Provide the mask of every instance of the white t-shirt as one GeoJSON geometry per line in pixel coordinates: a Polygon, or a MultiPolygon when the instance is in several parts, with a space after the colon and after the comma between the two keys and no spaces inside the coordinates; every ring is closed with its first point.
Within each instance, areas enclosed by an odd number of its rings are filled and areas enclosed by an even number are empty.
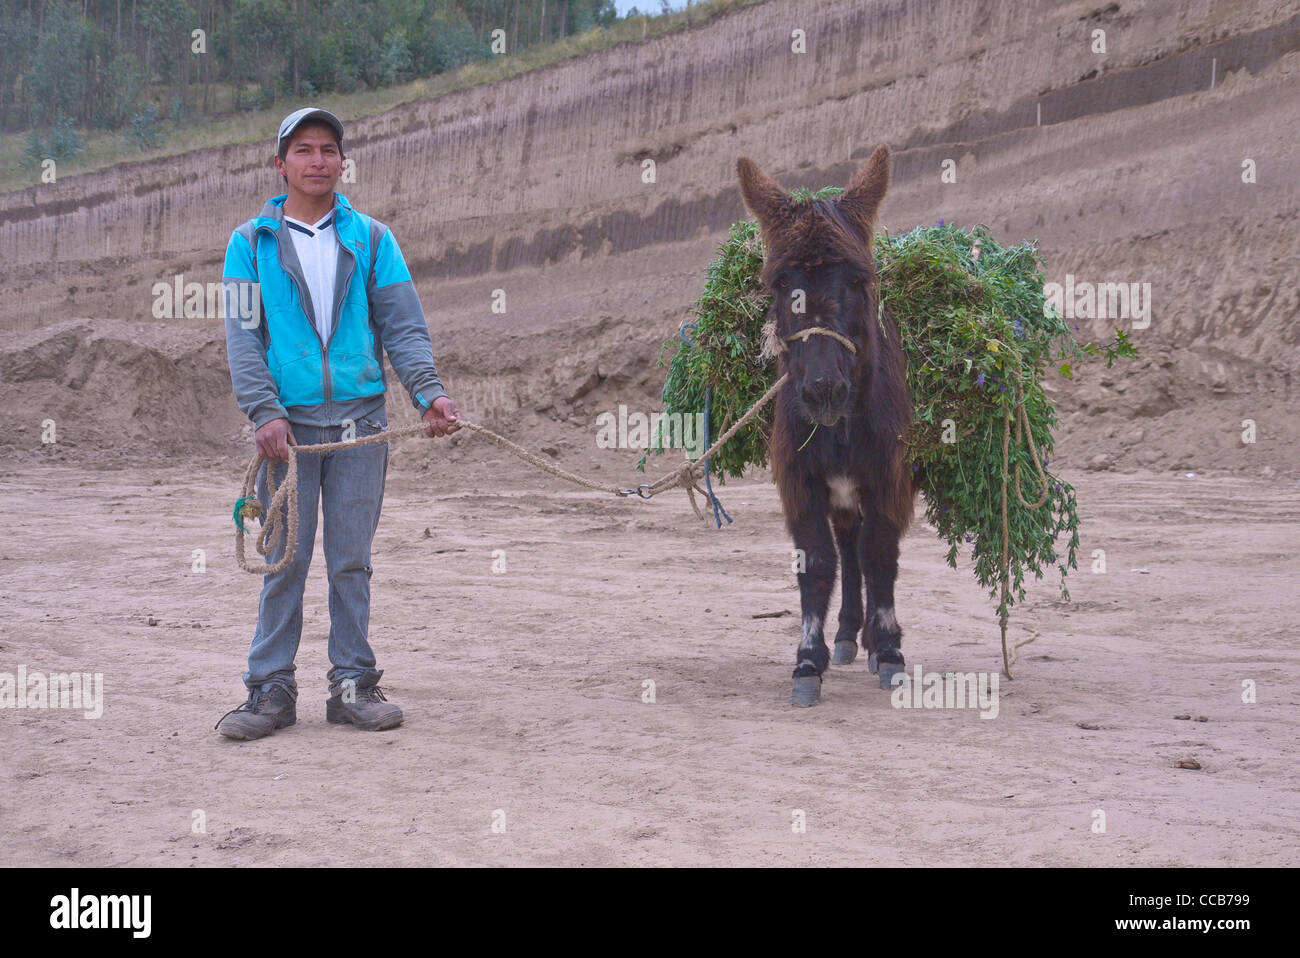
{"type": "Polygon", "coordinates": [[[291,237],[308,287],[316,319],[316,326],[323,344],[329,344],[334,306],[334,288],[337,268],[338,246],[333,225],[333,211],[329,211],[319,223],[312,225],[285,215],[284,221],[291,237]]]}

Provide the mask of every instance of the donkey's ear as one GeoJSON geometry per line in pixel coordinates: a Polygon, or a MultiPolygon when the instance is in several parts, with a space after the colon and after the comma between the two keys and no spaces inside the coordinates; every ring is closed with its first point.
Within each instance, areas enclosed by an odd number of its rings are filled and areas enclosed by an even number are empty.
{"type": "Polygon", "coordinates": [[[882,144],[875,149],[865,164],[854,176],[838,202],[838,208],[857,224],[864,236],[871,234],[877,211],[888,189],[890,173],[890,151],[887,145],[882,144]]]}
{"type": "Polygon", "coordinates": [[[747,157],[742,157],[738,160],[737,167],[741,194],[747,208],[756,217],[762,230],[766,234],[780,222],[788,204],[788,194],[775,180],[761,170],[758,165],[747,157]]]}

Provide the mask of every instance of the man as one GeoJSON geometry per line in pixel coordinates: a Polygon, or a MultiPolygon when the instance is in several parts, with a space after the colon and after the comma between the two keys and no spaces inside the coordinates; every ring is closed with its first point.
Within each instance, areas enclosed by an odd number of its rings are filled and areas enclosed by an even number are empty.
{"type": "MultiPolygon", "coordinates": [[[[264,509],[269,508],[265,469],[275,465],[277,482],[287,473],[288,445],[312,445],[372,434],[386,428],[384,349],[432,437],[457,431],[458,408],[445,392],[436,371],[426,320],[398,244],[387,227],[353,209],[344,195],[333,192],[344,162],[342,122],[329,111],[306,107],[289,115],[280,126],[273,165],[286,181],[287,193],[268,200],[259,216],[239,226],[229,239],[224,270],[228,359],[236,402],[254,424],[257,451],[269,459],[259,476],[258,493],[264,509]],[[241,316],[240,303],[249,303],[250,282],[260,297],[260,314],[241,316]]],[[[298,540],[293,561],[281,572],[264,576],[257,624],[244,677],[249,699],[217,723],[223,736],[255,740],[296,722],[295,659],[301,633],[303,592],[314,545],[319,501],[323,515],[330,616],[327,721],[376,731],[401,724],[402,710],[385,698],[377,683],[381,674],[368,641],[370,551],[381,508],[388,457],[387,442],[298,458],[298,540]]],[[[267,558],[273,563],[283,557],[283,541],[267,558]]]]}

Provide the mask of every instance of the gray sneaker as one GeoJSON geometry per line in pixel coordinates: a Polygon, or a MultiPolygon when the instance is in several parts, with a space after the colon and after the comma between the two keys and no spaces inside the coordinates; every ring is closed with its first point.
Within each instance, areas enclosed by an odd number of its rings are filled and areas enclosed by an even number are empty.
{"type": "Polygon", "coordinates": [[[383,730],[392,728],[403,723],[403,714],[400,708],[388,702],[379,687],[375,685],[356,689],[351,702],[345,701],[343,688],[328,698],[326,704],[326,720],[333,725],[351,723],[364,730],[383,730]]]}
{"type": "Polygon", "coordinates": [[[259,689],[251,690],[247,701],[224,716],[215,727],[221,734],[234,739],[247,740],[256,739],[270,735],[277,729],[294,725],[296,721],[296,699],[281,685],[273,685],[269,692],[259,689]]]}

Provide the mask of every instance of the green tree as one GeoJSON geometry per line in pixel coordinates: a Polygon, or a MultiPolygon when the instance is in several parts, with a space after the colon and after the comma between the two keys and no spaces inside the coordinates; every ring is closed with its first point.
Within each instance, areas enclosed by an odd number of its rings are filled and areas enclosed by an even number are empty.
{"type": "Polygon", "coordinates": [[[411,75],[412,57],[405,27],[399,25],[390,28],[383,38],[379,75],[380,82],[386,85],[405,81],[411,75]]]}
{"type": "Polygon", "coordinates": [[[111,128],[120,129],[139,110],[145,87],[143,65],[134,53],[124,52],[115,57],[109,67],[107,84],[110,101],[107,118],[111,128]]]}
{"type": "Polygon", "coordinates": [[[17,86],[20,78],[26,75],[30,67],[30,54],[36,43],[36,32],[34,22],[26,4],[18,0],[0,0],[0,126],[8,126],[12,123],[29,124],[29,119],[25,109],[20,109],[17,86]]]}
{"type": "Polygon", "coordinates": [[[158,110],[153,103],[149,103],[144,109],[134,114],[129,127],[129,136],[142,152],[165,144],[166,136],[159,120],[158,110]]]}
{"type": "Polygon", "coordinates": [[[54,3],[46,6],[40,32],[25,80],[30,96],[30,117],[33,128],[50,128],[58,117],[74,117],[79,115],[84,91],[84,74],[80,68],[84,58],[85,29],[72,4],[54,3]]]}
{"type": "Polygon", "coordinates": [[[188,88],[194,57],[191,51],[191,30],[199,23],[199,18],[185,0],[137,0],[136,14],[145,36],[144,69],[146,80],[151,83],[155,75],[171,82],[173,99],[178,99],[183,103],[188,102],[188,88]]]}
{"type": "Polygon", "coordinates": [[[290,49],[288,39],[291,31],[297,28],[291,19],[289,8],[279,0],[234,0],[231,35],[229,44],[230,70],[238,91],[245,81],[258,84],[260,95],[253,102],[262,105],[276,100],[277,79],[284,74],[289,62],[290,49]]]}
{"type": "Polygon", "coordinates": [[[27,159],[35,165],[48,158],[59,160],[73,157],[83,150],[84,142],[82,136],[74,127],[72,118],[60,115],[53,122],[48,136],[42,137],[38,131],[34,129],[28,134],[25,151],[27,159]]]}

